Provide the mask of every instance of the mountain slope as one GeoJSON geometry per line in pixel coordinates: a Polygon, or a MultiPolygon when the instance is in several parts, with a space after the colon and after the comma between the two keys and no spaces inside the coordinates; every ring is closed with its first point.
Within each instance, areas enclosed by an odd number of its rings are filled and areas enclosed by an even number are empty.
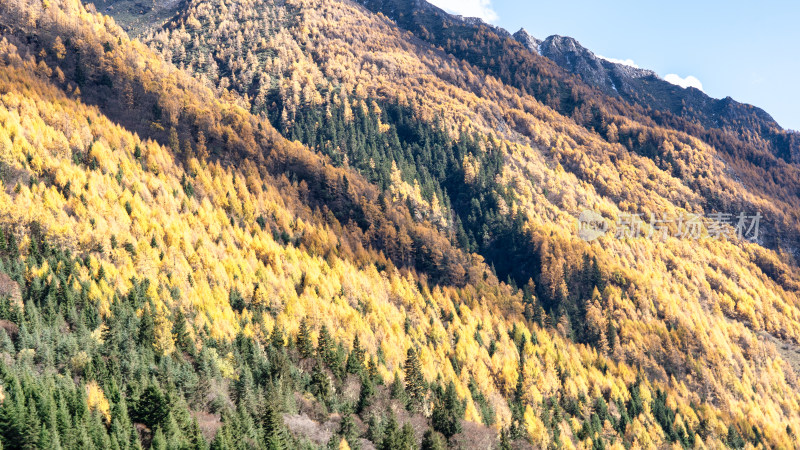
{"type": "Polygon", "coordinates": [[[507,86],[349,2],[194,2],[148,44],[213,86],[213,90],[126,37],[111,19],[89,14],[76,1],[0,3],[4,41],[2,76],[3,225],[10,230],[2,267],[21,288],[22,308],[12,298],[3,302],[3,444],[60,442],[64,446],[150,445],[256,447],[289,441],[293,445],[417,445],[428,426],[448,435],[454,447],[513,439],[516,445],[745,445],[791,447],[800,426],[795,370],[759,336],[769,332],[787,346],[798,343],[798,273],[788,259],[752,243],[733,241],[618,241],[608,237],[589,245],[574,236],[574,211],[591,206],[613,218],[637,205],[659,212],[703,211],[711,194],[774,210],[793,201],[791,195],[738,188],[714,148],[676,131],[622,117],[630,135],[647,132],[677,147],[675,165],[699,177],[681,176],[553,111],[513,86],[507,86]],[[499,283],[473,250],[486,256],[499,272],[529,283],[522,289],[499,283]],[[270,121],[284,134],[305,143],[320,154],[280,136],[270,121]]]}
{"type": "MultiPolygon", "coordinates": [[[[439,124],[454,135],[464,125],[483,134],[484,145],[492,141],[488,134],[502,129],[504,159],[500,186],[480,187],[474,195],[489,194],[512,211],[511,233],[502,234],[501,221],[490,221],[481,243],[475,235],[466,237],[503,275],[512,274],[522,281],[533,277],[537,298],[565,334],[582,341],[598,342],[582,325],[586,296],[576,283],[582,244],[553,224],[570,227],[573,219],[562,210],[574,211],[585,205],[648,205],[648,212],[676,203],[690,210],[717,196],[720,205],[738,205],[737,197],[763,196],[755,208],[766,208],[778,198],[793,199],[789,191],[775,197],[761,190],[742,191],[740,181],[723,181],[732,197],[702,179],[710,176],[720,180],[730,177],[730,168],[714,148],[673,130],[657,127],[634,111],[630,112],[639,122],[624,119],[625,133],[632,138],[645,133],[640,145],[647,144],[648,135],[681,149],[669,165],[654,154],[663,144],[655,144],[651,154],[640,148],[630,152],[597,135],[577,127],[572,119],[554,115],[518,91],[489,78],[486,86],[483,73],[413,38],[379,17],[369,15],[347,3],[288,3],[286,8],[259,1],[227,13],[224,3],[199,2],[166,30],[146,38],[150,45],[205,76],[255,98],[250,108],[267,113],[287,135],[321,144],[320,151],[327,151],[314,124],[339,108],[352,109],[375,100],[379,111],[387,111],[393,103],[408,102],[421,120],[439,124]],[[276,11],[272,15],[291,19],[278,25],[268,21],[258,28],[248,25],[254,11],[276,11]],[[225,38],[238,32],[233,23],[264,31],[247,37],[252,42],[267,42],[256,47],[225,38]],[[285,50],[279,66],[271,56],[271,43],[285,50]],[[229,71],[217,72],[206,69],[213,62],[219,67],[226,60],[229,71]],[[196,48],[200,51],[177,55],[180,49],[196,48]],[[260,71],[262,82],[246,76],[260,71]],[[327,91],[339,95],[326,101],[327,91]],[[342,103],[343,92],[353,97],[342,103]],[[695,180],[686,170],[697,170],[695,180]],[[512,192],[508,198],[498,192],[512,192]],[[493,259],[493,249],[501,249],[493,259]]],[[[795,315],[782,307],[772,311],[761,300],[747,301],[740,294],[762,269],[776,276],[752,292],[765,293],[790,309],[796,307],[796,286],[791,266],[781,262],[783,276],[776,275],[763,258],[770,253],[753,246],[743,254],[733,246],[707,242],[702,253],[691,243],[670,242],[670,251],[644,242],[632,253],[628,245],[603,240],[603,250],[593,247],[608,273],[628,274],[626,267],[638,266],[627,280],[611,284],[624,289],[643,288],[636,298],[659,297],[653,319],[634,316],[610,323],[630,331],[630,357],[657,372],[666,368],[666,379],[687,359],[676,356],[682,353],[720,367],[718,374],[733,373],[711,346],[692,347],[712,329],[722,326],[728,342],[757,338],[762,321],[782,320],[787,325],[795,315]],[[647,347],[659,355],[652,359],[636,354],[634,343],[652,339],[659,341],[647,347]],[[662,333],[675,326],[676,319],[693,337],[686,341],[662,333]],[[675,291],[661,298],[650,287],[658,283],[652,277],[660,278],[675,291]],[[664,274],[652,265],[654,260],[668,267],[686,267],[683,275],[664,274]],[[749,267],[747,276],[733,275],[730,266],[749,267]],[[727,328],[728,317],[751,330],[727,328]],[[721,283],[715,268],[727,273],[728,280],[721,283]],[[772,283],[783,278],[783,288],[772,283]],[[708,281],[697,282],[699,273],[708,281]]],[[[452,202],[456,221],[470,223],[470,210],[459,212],[458,202],[452,202]]],[[[345,161],[359,164],[357,145],[350,154],[344,142],[345,161]]],[[[392,116],[381,113],[374,120],[392,130],[392,116]]],[[[447,198],[456,198],[446,178],[440,181],[447,198]]],[[[637,298],[625,314],[644,307],[637,298]]],[[[785,333],[785,325],[768,327],[776,333],[785,333]]],[[[463,165],[451,169],[467,174],[470,167],[463,165]]],[[[420,172],[420,165],[409,164],[408,170],[420,172]]],[[[602,307],[614,311],[616,307],[603,302],[602,307]]],[[[718,395],[725,396],[727,390],[719,386],[718,395]]],[[[623,303],[630,301],[630,292],[625,292],[623,303]]],[[[613,109],[625,106],[609,101],[613,109]]],[[[734,353],[743,350],[733,343],[734,353]]]]}
{"type": "MultiPolygon", "coordinates": [[[[4,267],[22,287],[23,307],[4,302],[3,445],[59,445],[74,448],[149,445],[200,446],[212,438],[214,446],[257,446],[280,439],[283,428],[272,419],[276,411],[320,415],[319,408],[348,411],[355,399],[340,389],[353,377],[344,372],[342,358],[355,332],[375,369],[371,383],[390,378],[403,367],[406,345],[419,348],[420,373],[433,384],[437,372],[457,383],[459,398],[476,398],[465,407],[466,418],[508,424],[510,412],[502,396],[509,396],[517,380],[517,347],[528,353],[525,372],[548,376],[550,393],[563,389],[556,372],[614,388],[614,392],[650,392],[647,382],[635,382],[633,372],[603,358],[538,329],[533,335],[519,320],[519,297],[493,283],[461,289],[429,286],[393,269],[379,254],[359,246],[356,232],[337,227],[336,220],[314,212],[299,201],[310,188],[262,174],[238,154],[278,153],[283,161],[292,158],[281,138],[254,144],[248,123],[269,133],[269,125],[258,121],[153,57],[98,16],[88,15],[76,2],[52,3],[45,9],[35,2],[12,9],[3,3],[3,88],[4,221],[4,267]],[[200,104],[213,114],[197,126],[193,141],[175,137],[200,104]],[[309,317],[319,358],[304,351],[303,316],[309,317]],[[237,162],[236,167],[191,157],[208,152],[237,162]],[[152,104],[163,105],[160,119],[143,126],[152,104]],[[305,407],[303,392],[313,392],[317,407],[305,407]],[[102,88],[117,84],[122,102],[102,88]],[[183,101],[177,109],[168,103],[180,91],[183,101]],[[167,146],[158,144],[170,122],[176,131],[166,133],[167,146]],[[51,348],[67,349],[53,361],[51,348]],[[121,124],[141,131],[146,141],[121,124]],[[101,104],[88,107],[80,97],[101,104]],[[72,373],[75,381],[54,375],[72,373]],[[293,336],[286,347],[282,332],[293,336]],[[341,394],[325,390],[328,382],[341,394]]],[[[525,405],[523,429],[547,441],[544,425],[525,405]]],[[[634,400],[632,432],[656,420],[634,400]]],[[[403,407],[402,400],[388,400],[388,389],[377,387],[376,406],[403,407]]],[[[383,432],[384,446],[406,435],[383,432]]],[[[310,445],[309,438],[296,437],[293,445],[310,445]]],[[[421,406],[426,409],[440,395],[435,392],[421,406]]],[[[563,414],[557,402],[551,403],[554,412],[563,414]]],[[[414,440],[424,431],[411,429],[414,440]]],[[[351,173],[351,190],[359,178],[351,173]]]]}

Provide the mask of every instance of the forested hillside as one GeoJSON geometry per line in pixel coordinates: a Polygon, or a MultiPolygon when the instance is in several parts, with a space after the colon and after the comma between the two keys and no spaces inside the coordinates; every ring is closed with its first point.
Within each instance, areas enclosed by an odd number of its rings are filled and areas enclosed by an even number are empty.
{"type": "Polygon", "coordinates": [[[798,232],[797,166],[769,155],[767,146],[728,136],[738,147],[721,146],[712,136],[655,121],[634,107],[601,96],[575,80],[541,72],[535,86],[575,83],[576,106],[565,112],[517,84],[401,30],[388,19],[347,1],[191,1],[162,29],[132,41],[109,17],[90,12],[76,0],[0,0],[0,341],[0,440],[4,448],[466,448],[795,447],[800,429],[797,351],[800,340],[800,272],[788,252],[798,232]],[[668,214],[761,211],[772,228],[768,245],[741,240],[613,239],[613,234],[588,244],[576,236],[575,215],[588,207],[615,221],[624,212],[668,214]]]}

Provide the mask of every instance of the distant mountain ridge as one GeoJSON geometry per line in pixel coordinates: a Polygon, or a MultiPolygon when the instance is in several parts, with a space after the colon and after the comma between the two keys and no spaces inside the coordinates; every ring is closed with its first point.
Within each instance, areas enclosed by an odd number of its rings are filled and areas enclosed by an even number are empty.
{"type": "Polygon", "coordinates": [[[532,37],[522,28],[512,37],[532,51],[546,57],[568,71],[579,76],[584,82],[602,90],[605,94],[619,96],[632,103],[638,103],[656,110],[668,111],[679,116],[688,116],[701,122],[704,126],[720,128],[748,120],[757,120],[767,126],[781,128],[779,124],[763,109],[736,101],[730,97],[715,99],[693,87],[685,88],[675,85],[661,78],[653,71],[611,61],[598,56],[571,37],[554,35],[541,40],[532,37]]]}
{"type": "Polygon", "coordinates": [[[738,102],[730,97],[715,99],[694,88],[685,89],[661,79],[655,72],[609,61],[599,57],[583,46],[574,38],[554,35],[542,40],[530,35],[524,28],[512,35],[506,30],[486,22],[479,18],[466,18],[448,13],[424,0],[357,0],[363,5],[376,12],[381,12],[405,28],[414,30],[411,24],[422,25],[420,37],[426,39],[430,32],[429,28],[433,20],[439,20],[446,24],[485,27],[496,33],[499,38],[517,42],[532,53],[545,57],[569,73],[576,75],[586,84],[600,90],[603,94],[619,98],[631,104],[648,108],[657,113],[666,113],[697,123],[706,128],[729,129],[747,139],[748,133],[757,133],[770,142],[773,154],[788,162],[800,163],[800,138],[797,133],[788,133],[764,110],[755,106],[738,102]]]}
{"type": "Polygon", "coordinates": [[[530,36],[524,28],[513,35],[516,40],[524,45],[530,50],[548,58],[569,71],[579,75],[587,82],[591,82],[596,87],[607,88],[607,93],[618,93],[617,81],[623,79],[627,80],[648,77],[659,78],[657,74],[653,71],[611,61],[596,55],[581,45],[578,41],[571,37],[555,35],[547,37],[544,41],[530,36]]]}

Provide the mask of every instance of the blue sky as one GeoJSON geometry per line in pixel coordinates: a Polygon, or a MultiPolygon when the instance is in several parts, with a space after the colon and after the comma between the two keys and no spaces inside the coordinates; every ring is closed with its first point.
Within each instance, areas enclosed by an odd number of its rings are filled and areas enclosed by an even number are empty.
{"type": "Polygon", "coordinates": [[[609,58],[629,61],[640,67],[653,70],[670,81],[681,83],[700,84],[706,93],[717,98],[730,96],[739,101],[756,105],[767,111],[785,128],[800,130],[800,59],[797,55],[800,50],[800,3],[786,0],[744,1],[674,0],[667,2],[620,0],[600,2],[593,0],[534,1],[529,0],[428,0],[453,13],[481,17],[512,32],[524,27],[534,36],[541,39],[554,34],[574,37],[596,54],[609,58]]]}

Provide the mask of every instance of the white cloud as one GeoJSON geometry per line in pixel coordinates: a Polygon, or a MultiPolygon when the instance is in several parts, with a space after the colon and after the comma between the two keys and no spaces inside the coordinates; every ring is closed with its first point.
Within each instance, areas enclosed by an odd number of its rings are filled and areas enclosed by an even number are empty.
{"type": "Polygon", "coordinates": [[[492,7],[491,0],[429,0],[429,2],[451,13],[461,15],[467,17],[478,17],[488,22],[495,22],[499,17],[492,7]]]}
{"type": "Polygon", "coordinates": [[[664,76],[664,80],[675,85],[679,86],[684,88],[693,87],[699,90],[703,91],[703,86],[699,79],[691,75],[684,78],[681,77],[676,74],[669,74],[664,76]]]}
{"type": "Polygon", "coordinates": [[[640,68],[639,67],[632,59],[624,59],[626,60],[605,57],[601,55],[596,55],[597,57],[608,61],[613,63],[620,64],[636,68],[640,68]]]}

